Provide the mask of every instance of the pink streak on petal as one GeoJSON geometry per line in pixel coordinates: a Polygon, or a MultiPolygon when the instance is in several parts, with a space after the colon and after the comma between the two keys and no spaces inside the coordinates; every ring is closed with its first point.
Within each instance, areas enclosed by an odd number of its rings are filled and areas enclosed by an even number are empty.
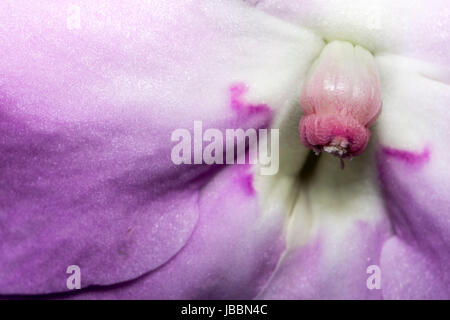
{"type": "Polygon", "coordinates": [[[249,196],[254,196],[256,191],[255,190],[253,184],[253,176],[252,174],[248,172],[247,166],[240,166],[242,167],[240,175],[238,175],[236,179],[237,185],[239,187],[249,196]]]}
{"type": "Polygon", "coordinates": [[[430,149],[427,145],[422,152],[416,152],[397,149],[389,147],[382,147],[382,153],[387,156],[393,158],[397,159],[411,165],[422,165],[426,163],[430,160],[430,149]]]}
{"type": "Polygon", "coordinates": [[[258,104],[246,103],[243,98],[244,94],[248,91],[248,86],[244,83],[236,83],[231,85],[229,89],[231,98],[230,99],[230,105],[233,110],[238,113],[245,113],[250,114],[262,112],[270,112],[270,108],[265,104],[258,104]]]}

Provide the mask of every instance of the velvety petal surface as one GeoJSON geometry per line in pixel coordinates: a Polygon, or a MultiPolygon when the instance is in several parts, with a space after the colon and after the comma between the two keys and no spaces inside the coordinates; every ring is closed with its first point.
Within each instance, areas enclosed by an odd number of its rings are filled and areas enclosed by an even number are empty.
{"type": "MultiPolygon", "coordinates": [[[[66,291],[66,268],[70,265],[81,266],[83,288],[92,285],[107,285],[134,279],[171,261],[179,265],[179,278],[192,267],[197,276],[192,279],[207,288],[198,292],[162,284],[163,277],[172,277],[167,272],[158,279],[153,277],[142,296],[209,296],[213,286],[251,297],[266,277],[281,246],[277,241],[267,244],[268,239],[278,238],[279,222],[267,226],[252,203],[247,217],[246,207],[236,211],[234,205],[244,200],[240,197],[227,199],[228,190],[221,188],[223,199],[217,200],[218,192],[206,197],[201,196],[202,189],[219,169],[215,166],[199,165],[175,166],[171,160],[171,133],[178,128],[192,129],[194,120],[202,120],[205,128],[267,127],[275,110],[296,93],[298,81],[306,72],[309,63],[321,48],[323,42],[312,33],[252,9],[240,2],[154,1],[104,1],[86,2],[74,8],[70,1],[3,1],[0,5],[0,53],[0,169],[0,294],[30,294],[66,291]],[[223,241],[215,240],[203,221],[229,220],[224,210],[237,213],[245,238],[240,242],[246,252],[257,256],[244,262],[243,268],[236,267],[238,256],[227,263],[238,236],[236,222],[217,226],[223,241]],[[200,277],[201,267],[218,276],[218,270],[231,269],[230,278],[200,277]],[[233,97],[232,88],[236,83],[247,88],[247,93],[233,97]],[[79,12],[79,28],[68,23],[76,18],[79,12]],[[201,250],[205,250],[203,260],[195,261],[201,250]],[[253,233],[252,228],[262,224],[266,226],[253,233]],[[188,241],[192,242],[191,249],[182,250],[188,241]],[[209,265],[207,252],[215,253],[209,265]],[[214,206],[220,211],[215,217],[214,206]]],[[[229,294],[225,290],[217,296],[229,294]]]]}
{"type": "Polygon", "coordinates": [[[3,57],[0,64],[0,294],[30,294],[66,291],[67,266],[74,264],[81,266],[83,288],[98,284],[70,298],[303,298],[339,299],[449,298],[449,187],[448,154],[449,86],[449,14],[444,1],[321,1],[271,1],[212,1],[200,4],[196,1],[97,1],[74,9],[69,1],[37,1],[31,6],[22,1],[7,1],[0,3],[0,51],[3,57]],[[299,142],[297,128],[301,113],[297,95],[307,70],[325,43],[320,38],[349,40],[374,52],[382,81],[383,109],[368,150],[340,171],[337,160],[325,155],[314,159],[299,142]],[[175,166],[170,159],[170,133],[177,128],[192,129],[193,120],[203,120],[204,127],[226,128],[271,127],[280,129],[280,172],[274,176],[258,176],[258,167],[175,166]],[[380,266],[382,277],[381,290],[367,288],[367,266],[380,266]],[[67,19],[80,10],[80,28],[68,28],[67,19]],[[283,235],[287,236],[286,252],[283,235]]]}
{"type": "Polygon", "coordinates": [[[434,75],[445,73],[441,69],[396,57],[384,56],[378,59],[379,65],[385,75],[385,104],[391,106],[380,120],[380,134],[381,146],[377,156],[377,164],[383,197],[395,235],[384,244],[381,257],[381,266],[383,273],[383,296],[388,299],[450,299],[450,273],[448,267],[450,263],[450,172],[449,168],[450,154],[445,146],[446,141],[450,141],[450,130],[448,126],[450,119],[450,85],[434,75]],[[397,118],[395,123],[392,119],[397,118]]]}
{"type": "Polygon", "coordinates": [[[296,189],[292,198],[289,247],[278,268],[265,290],[257,297],[267,299],[422,299],[449,299],[449,247],[450,198],[449,189],[448,150],[442,147],[442,142],[449,140],[449,122],[450,86],[444,82],[446,72],[441,67],[395,55],[381,54],[376,57],[383,89],[383,111],[373,130],[375,136],[369,151],[347,163],[343,172],[337,169],[337,161],[327,156],[316,159],[312,158],[310,167],[306,166],[296,176],[286,177],[296,189]],[[374,265],[381,269],[381,289],[369,289],[366,282],[371,274],[366,272],[368,267],[374,265]]]}
{"type": "Polygon", "coordinates": [[[354,42],[376,53],[387,52],[416,58],[443,65],[450,66],[450,58],[448,54],[450,47],[450,9],[446,0],[398,0],[394,2],[389,0],[362,0],[358,1],[350,0],[247,0],[248,3],[271,14],[313,30],[328,40],[338,39],[354,42]]]}
{"type": "Polygon", "coordinates": [[[238,165],[228,167],[209,182],[201,191],[199,204],[200,216],[198,224],[186,246],[173,258],[162,267],[134,281],[117,286],[93,289],[72,297],[78,299],[190,299],[250,299],[256,296],[271,275],[285,247],[285,239],[283,229],[283,212],[271,216],[263,215],[253,183],[253,173],[251,167],[238,165]]]}
{"type": "Polygon", "coordinates": [[[298,171],[294,168],[286,176],[274,178],[280,189],[291,190],[292,195],[281,200],[283,192],[278,192],[278,201],[290,201],[289,244],[288,249],[270,282],[258,298],[281,299],[313,298],[318,299],[384,299],[433,298],[448,299],[450,291],[448,247],[449,243],[450,195],[448,184],[448,150],[442,145],[448,138],[450,94],[447,50],[450,39],[445,25],[449,23],[448,13],[441,2],[416,2],[410,6],[400,1],[388,6],[384,1],[359,2],[341,1],[259,1],[256,6],[272,14],[312,28],[328,39],[344,39],[365,45],[374,52],[381,77],[383,98],[383,113],[374,128],[370,151],[349,163],[342,174],[329,158],[312,159],[311,164],[298,171]],[[369,289],[365,282],[371,275],[365,271],[373,264],[381,269],[381,290],[369,289]]]}
{"type": "Polygon", "coordinates": [[[310,159],[310,165],[297,175],[284,178],[291,180],[295,191],[291,198],[291,216],[288,227],[288,248],[274,275],[265,289],[257,298],[262,299],[377,299],[381,297],[380,290],[368,290],[366,283],[369,276],[366,271],[369,266],[379,264],[381,246],[391,233],[388,220],[385,215],[383,203],[375,184],[376,179],[375,174],[371,167],[373,152],[373,146],[362,155],[348,162],[344,170],[340,170],[338,160],[330,155],[321,155],[319,159],[313,155],[310,159]]]}

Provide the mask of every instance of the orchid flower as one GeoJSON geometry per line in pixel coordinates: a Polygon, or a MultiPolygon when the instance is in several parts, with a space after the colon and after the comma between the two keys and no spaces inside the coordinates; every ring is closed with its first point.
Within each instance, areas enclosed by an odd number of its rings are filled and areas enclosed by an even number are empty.
{"type": "MultiPolygon", "coordinates": [[[[108,0],[85,1],[8,0],[0,2],[0,185],[0,296],[16,296],[121,299],[446,299],[450,298],[450,152],[447,147],[450,137],[450,9],[446,0],[389,1],[313,0],[210,1],[108,0]],[[370,129],[370,138],[341,171],[335,158],[325,152],[315,156],[298,133],[305,106],[301,101],[302,88],[308,85],[313,64],[334,40],[362,48],[371,56],[379,78],[382,109],[370,129]],[[192,129],[194,121],[202,121],[204,128],[279,128],[280,167],[276,175],[260,175],[257,165],[173,164],[171,134],[178,128],[192,129]],[[81,290],[73,290],[67,286],[69,266],[78,266],[81,274],[81,290]],[[370,287],[371,269],[377,273],[379,285],[370,287]]],[[[320,151],[343,154],[342,145],[323,145],[320,151]]],[[[358,66],[348,76],[359,77],[358,66]]]]}

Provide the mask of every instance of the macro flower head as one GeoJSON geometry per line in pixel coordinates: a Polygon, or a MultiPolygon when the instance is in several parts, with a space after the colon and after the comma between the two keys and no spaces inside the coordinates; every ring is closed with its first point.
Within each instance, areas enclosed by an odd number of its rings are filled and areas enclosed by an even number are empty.
{"type": "Polygon", "coordinates": [[[0,3],[0,232],[0,297],[58,297],[76,299],[448,299],[450,295],[450,153],[446,145],[450,140],[450,9],[444,0],[387,1],[315,0],[208,1],[192,0],[108,0],[86,1],[7,0],[0,3]],[[272,162],[278,160],[273,174],[260,174],[268,163],[233,161],[243,149],[244,158],[253,152],[243,139],[230,149],[226,144],[215,144],[214,162],[196,161],[196,146],[204,152],[219,135],[226,140],[227,130],[256,130],[258,145],[266,145],[272,162]],[[185,162],[172,161],[179,129],[189,133],[193,150],[185,162]],[[216,131],[202,131],[199,140],[194,124],[216,131]],[[346,162],[344,171],[335,156],[346,162]],[[222,163],[216,157],[223,149],[222,163]]]}

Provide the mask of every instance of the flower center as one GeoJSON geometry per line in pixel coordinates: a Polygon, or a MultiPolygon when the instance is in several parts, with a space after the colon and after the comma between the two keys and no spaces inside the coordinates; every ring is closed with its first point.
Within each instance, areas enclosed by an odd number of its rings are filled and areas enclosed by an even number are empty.
{"type": "Polygon", "coordinates": [[[349,143],[346,138],[342,137],[334,137],[332,141],[327,145],[323,147],[323,151],[334,155],[338,157],[342,158],[346,155],[348,146],[349,146],[349,143]]]}
{"type": "Polygon", "coordinates": [[[313,64],[303,85],[300,101],[301,106],[304,112],[299,124],[299,133],[302,143],[317,153],[327,152],[341,159],[356,156],[364,151],[369,141],[370,133],[368,129],[375,121],[381,111],[381,92],[379,78],[374,59],[371,53],[363,48],[344,41],[334,41],[326,45],[319,57],[313,64]]]}

